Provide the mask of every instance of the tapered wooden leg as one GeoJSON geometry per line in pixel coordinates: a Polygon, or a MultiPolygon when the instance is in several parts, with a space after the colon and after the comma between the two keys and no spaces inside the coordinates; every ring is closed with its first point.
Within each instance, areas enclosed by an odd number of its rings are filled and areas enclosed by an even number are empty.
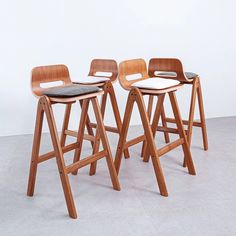
{"type": "MultiPolygon", "coordinates": [[[[164,105],[163,105],[161,114],[162,126],[166,128],[167,128],[166,115],[165,114],[164,105]]],[[[164,134],[165,142],[168,143],[170,142],[169,133],[165,131],[164,134]]]]}
{"type": "Polygon", "coordinates": [[[201,126],[202,130],[202,134],[203,140],[204,150],[208,150],[208,141],[207,137],[206,124],[204,110],[203,99],[202,95],[202,91],[200,81],[199,79],[199,85],[197,89],[198,101],[200,114],[201,126]]]}
{"type": "MultiPolygon", "coordinates": [[[[80,160],[81,150],[82,152],[83,137],[86,123],[88,110],[89,104],[89,99],[85,99],[84,101],[83,99],[82,108],[80,122],[78,131],[77,140],[78,145],[76,149],[75,148],[74,159],[73,163],[75,163],[79,161],[80,160]]],[[[78,169],[71,173],[74,175],[77,175],[78,171],[78,169]]]]}
{"type": "MultiPolygon", "coordinates": [[[[96,129],[95,142],[93,148],[93,154],[97,153],[99,151],[100,143],[100,137],[99,133],[98,128],[96,129]]],[[[90,168],[89,175],[91,176],[96,174],[97,162],[96,160],[95,162],[91,163],[90,168]]]]}
{"type": "Polygon", "coordinates": [[[65,131],[68,129],[69,121],[71,110],[71,108],[72,104],[67,104],[65,110],[63,125],[62,130],[60,142],[62,147],[66,146],[65,145],[66,139],[66,135],[65,131]]]}
{"type": "Polygon", "coordinates": [[[147,145],[151,156],[155,174],[156,175],[156,179],[159,187],[160,193],[163,196],[168,196],[168,194],[167,190],[163,173],[160,162],[155,143],[153,138],[153,134],[151,128],[150,121],[149,123],[149,118],[146,112],[145,106],[141,92],[137,89],[134,89],[136,95],[136,99],[141,117],[147,142],[147,145]]]}
{"type": "MultiPolygon", "coordinates": [[[[86,122],[86,126],[88,134],[92,136],[94,136],[94,133],[92,128],[91,125],[90,119],[88,113],[87,115],[86,122]]],[[[82,107],[82,105],[84,100],[80,100],[79,102],[80,102],[81,109],[82,107]]],[[[94,147],[94,143],[92,140],[91,143],[92,149],[94,147]]]]}
{"type": "Polygon", "coordinates": [[[71,189],[68,176],[66,172],[65,162],[64,162],[62,149],[60,145],[59,139],[57,131],[54,117],[50,102],[48,98],[47,97],[43,97],[43,104],[47,119],[51,137],[54,149],[56,155],[56,159],[60,176],[65,197],[68,211],[71,218],[77,218],[77,215],[75,206],[74,201],[72,195],[71,189]]]}
{"type": "Polygon", "coordinates": [[[119,174],[120,167],[122,158],[122,155],[126,141],[127,135],[128,130],[131,116],[133,108],[135,98],[133,90],[132,92],[131,90],[128,96],[126,107],[123,120],[121,132],[118,143],[116,153],[114,162],[117,174],[119,174]]]}
{"type": "Polygon", "coordinates": [[[33,196],[34,192],[36,177],[38,161],[40,146],[41,141],[42,129],[43,122],[44,112],[41,99],[40,101],[39,99],[38,105],[36,119],[33,144],[32,150],[32,154],[30,167],[30,171],[29,175],[28,184],[27,195],[29,196],[33,196]]]}
{"type": "MultiPolygon", "coordinates": [[[[148,106],[147,110],[147,114],[149,118],[149,122],[151,120],[152,110],[154,97],[153,95],[149,95],[148,106]]],[[[142,147],[141,153],[141,157],[144,157],[144,155],[147,145],[146,141],[144,141],[142,147]]]]}
{"type": "MultiPolygon", "coordinates": [[[[99,137],[98,127],[96,130],[95,141],[93,149],[93,154],[97,153],[99,151],[100,141],[100,135],[99,137]]],[[[102,94],[101,108],[102,120],[104,117],[105,111],[107,99],[107,92],[104,92],[103,96],[102,94]]],[[[97,161],[96,161],[92,163],[91,162],[89,174],[90,176],[95,175],[96,171],[97,163],[97,161]]]]}
{"type": "MultiPolygon", "coordinates": [[[[158,96],[158,100],[155,111],[152,124],[151,127],[153,135],[153,139],[155,140],[155,134],[156,134],[159,121],[162,111],[164,99],[165,98],[165,94],[163,94],[158,96]]],[[[146,148],[144,155],[143,161],[146,162],[148,162],[149,161],[150,153],[148,148],[146,148]]]]}
{"type": "MultiPolygon", "coordinates": [[[[115,94],[114,89],[110,81],[109,80],[108,90],[109,96],[110,94],[110,99],[114,115],[117,127],[119,131],[119,135],[121,134],[122,124],[122,123],[119,110],[118,107],[118,106],[115,94]]],[[[125,148],[124,153],[125,158],[129,158],[130,157],[128,149],[126,149],[125,148]]]]}
{"type": "Polygon", "coordinates": [[[97,97],[91,99],[92,101],[94,111],[97,123],[97,128],[100,135],[103,147],[106,152],[107,152],[106,159],[110,175],[113,186],[114,189],[119,191],[120,190],[120,186],[118,178],[113,161],[112,156],[105,129],[103,122],[102,114],[98,103],[97,97]]]}
{"type": "Polygon", "coordinates": [[[174,92],[169,92],[169,96],[170,98],[171,104],[175,118],[177,127],[179,133],[180,139],[181,137],[184,141],[182,145],[182,147],[184,154],[186,163],[188,168],[189,174],[194,175],[196,174],[193,162],[192,157],[187,139],[184,128],[178,105],[177,102],[174,92]]]}
{"type": "MultiPolygon", "coordinates": [[[[195,79],[192,86],[192,92],[191,96],[190,109],[188,122],[187,137],[188,142],[189,146],[191,146],[192,134],[193,127],[194,115],[196,100],[197,91],[198,83],[198,79],[195,79]]],[[[186,162],[184,157],[184,161],[183,166],[186,167],[186,162]]]]}
{"type": "Polygon", "coordinates": [[[194,115],[196,100],[197,91],[198,83],[196,79],[193,83],[192,90],[191,101],[190,105],[190,109],[188,123],[187,138],[189,145],[191,145],[192,133],[193,127],[194,115]]]}

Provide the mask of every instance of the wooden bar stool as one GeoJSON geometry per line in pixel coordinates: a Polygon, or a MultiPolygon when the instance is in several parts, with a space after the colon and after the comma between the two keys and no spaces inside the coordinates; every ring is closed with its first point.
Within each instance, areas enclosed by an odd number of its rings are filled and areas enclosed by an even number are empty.
{"type": "Polygon", "coordinates": [[[161,195],[168,196],[167,190],[163,173],[160,162],[160,157],[175,148],[181,145],[186,158],[187,167],[190,175],[195,175],[195,170],[186,136],[184,130],[182,121],[175,95],[175,91],[184,86],[178,82],[180,81],[151,78],[148,75],[145,61],[142,59],[135,59],[121,62],[119,68],[119,80],[122,87],[130,92],[128,98],[123,123],[122,130],[116,153],[115,162],[115,166],[118,174],[119,171],[122,157],[122,153],[124,149],[137,143],[144,140],[147,140],[147,147],[144,152],[146,159],[150,155],[151,157],[156,177],[159,187],[161,195]],[[154,140],[165,97],[166,93],[169,94],[174,115],[177,122],[178,131],[180,138],[177,140],[161,148],[157,148],[154,140]],[[135,102],[137,103],[144,130],[144,135],[127,142],[126,139],[133,107],[135,102]],[[158,97],[158,100],[153,119],[152,124],[150,122],[143,98],[144,95],[150,96],[150,95],[158,97]],[[140,77],[136,79],[128,80],[129,76],[138,74],[140,77]]]}
{"type": "MultiPolygon", "coordinates": [[[[107,102],[107,98],[109,95],[116,123],[116,127],[105,126],[106,131],[120,134],[122,125],[121,119],[119,111],[116,97],[113,85],[114,82],[116,82],[118,73],[118,68],[117,64],[115,60],[107,59],[94,59],[91,63],[89,72],[88,76],[78,81],[74,81],[73,83],[78,84],[90,86],[96,86],[100,88],[104,91],[101,102],[101,109],[102,117],[104,117],[107,102]]],[[[87,116],[87,122],[86,120],[88,132],[90,136],[94,136],[92,128],[97,128],[97,124],[91,122],[89,116],[87,116]]],[[[96,142],[93,146],[94,154],[99,150],[99,146],[100,142],[98,136],[95,137],[96,142]]],[[[90,175],[94,175],[96,172],[97,161],[91,164],[90,171],[90,175]]],[[[65,123],[63,131],[64,135],[68,134],[67,128],[68,126],[68,121],[69,120],[65,119],[65,123]]],[[[129,159],[129,154],[128,149],[124,149],[124,156],[129,159]]],[[[64,116],[67,117],[69,112],[64,116]]]]}
{"type": "MultiPolygon", "coordinates": [[[[192,85],[192,90],[190,106],[189,115],[188,120],[183,120],[184,125],[187,125],[187,129],[186,132],[189,145],[191,145],[192,135],[193,126],[201,128],[202,132],[203,144],[204,150],[208,150],[208,144],[206,126],[204,110],[202,92],[200,81],[200,77],[196,74],[191,72],[184,72],[182,64],[180,60],[172,58],[153,58],[149,60],[149,65],[148,72],[150,77],[156,77],[179,80],[181,84],[192,85]],[[198,100],[199,109],[200,117],[200,121],[194,121],[194,113],[195,109],[196,97],[198,100]]],[[[166,142],[169,142],[169,133],[174,133],[177,131],[174,129],[167,129],[167,123],[176,123],[176,119],[166,117],[164,109],[163,107],[162,116],[162,123],[163,127],[158,127],[158,131],[163,131],[165,134],[165,138],[166,142]]],[[[149,109],[152,110],[151,103],[149,109]]]]}
{"type": "Polygon", "coordinates": [[[39,98],[36,120],[32,153],[27,194],[29,196],[33,196],[34,192],[36,177],[37,167],[39,163],[46,161],[52,158],[56,157],[57,164],[68,210],[70,217],[77,218],[77,215],[69,181],[68,174],[75,174],[77,170],[106,156],[107,163],[114,190],[120,190],[120,187],[113,161],[111,152],[102,119],[101,111],[96,97],[104,93],[97,87],[93,87],[77,85],[72,84],[67,67],[64,65],[53,65],[51,66],[45,66],[37,67],[32,70],[32,77],[31,84],[33,93],[39,98]],[[60,144],[63,143],[59,139],[52,107],[55,104],[65,104],[67,107],[77,101],[82,101],[82,109],[80,123],[75,142],[66,146],[60,144]],[[84,133],[89,103],[91,100],[97,123],[97,129],[103,145],[103,150],[92,154],[92,155],[80,160],[80,156],[84,137],[84,133]],[[46,118],[49,128],[54,150],[48,153],[41,155],[39,155],[40,146],[44,113],[46,118]],[[67,166],[65,164],[63,154],[73,150],[75,150],[74,157],[74,163],[67,166]],[[43,84],[54,82],[59,81],[63,82],[63,86],[59,86],[50,88],[43,88],[43,84]]]}

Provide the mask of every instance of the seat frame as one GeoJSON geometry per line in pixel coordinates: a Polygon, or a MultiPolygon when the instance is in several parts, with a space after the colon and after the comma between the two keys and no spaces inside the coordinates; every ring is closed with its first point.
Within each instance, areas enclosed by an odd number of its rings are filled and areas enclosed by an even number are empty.
{"type": "Polygon", "coordinates": [[[129,91],[121,133],[117,148],[115,159],[115,165],[117,173],[119,173],[122,157],[123,150],[140,142],[146,141],[146,146],[144,149],[144,154],[147,158],[151,156],[153,166],[161,196],[168,196],[167,188],[165,182],[164,176],[160,162],[160,157],[168,152],[181,145],[185,156],[189,174],[194,175],[196,174],[191,154],[184,129],[180,113],[175,95],[175,91],[184,85],[178,85],[170,88],[159,90],[142,89],[131,86],[132,84],[138,81],[147,79],[148,77],[145,60],[141,59],[136,59],[125,61],[120,63],[119,70],[119,80],[122,87],[129,91]],[[157,129],[158,122],[160,118],[166,93],[168,93],[170,98],[173,111],[176,121],[180,138],[173,142],[161,148],[157,148],[155,141],[155,136],[157,129]],[[127,141],[126,140],[134,103],[136,103],[138,107],[144,130],[144,134],[131,140],[127,141]],[[153,120],[151,123],[151,118],[148,114],[150,113],[146,108],[143,96],[149,96],[158,97],[158,100],[154,114],[153,120]],[[127,80],[127,75],[140,74],[140,78],[132,80],[127,80]]]}
{"type": "Polygon", "coordinates": [[[114,189],[119,191],[120,187],[111,152],[106,133],[100,108],[97,97],[103,94],[103,91],[95,92],[89,94],[68,98],[55,98],[42,95],[45,88],[41,88],[40,84],[55,81],[61,81],[65,84],[72,84],[67,67],[63,65],[55,65],[53,66],[49,66],[37,67],[32,70],[32,91],[39,98],[36,119],[33,144],[27,193],[28,196],[33,196],[35,187],[36,177],[38,164],[39,164],[55,157],[57,162],[58,169],[63,189],[68,211],[71,218],[77,218],[77,214],[73,198],[68,175],[71,173],[76,175],[78,170],[79,169],[100,159],[105,157],[108,167],[112,183],[114,189]],[[67,108],[72,106],[70,105],[76,101],[80,101],[82,105],[81,117],[75,142],[68,145],[63,145],[65,140],[60,140],[58,134],[55,119],[53,112],[52,106],[56,104],[65,104],[67,108]],[[97,123],[97,132],[102,143],[103,150],[95,152],[86,158],[80,159],[84,134],[88,112],[88,108],[91,101],[97,123]],[[41,155],[39,154],[40,148],[44,116],[45,114],[48,125],[53,146],[53,151],[41,155]],[[74,150],[74,158],[73,163],[67,166],[65,164],[64,153],[74,150]]]}

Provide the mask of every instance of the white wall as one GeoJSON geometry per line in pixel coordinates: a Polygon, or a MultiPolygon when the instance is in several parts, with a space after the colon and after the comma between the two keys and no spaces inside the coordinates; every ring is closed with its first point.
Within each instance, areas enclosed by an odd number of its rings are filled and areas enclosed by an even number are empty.
{"type": "MultiPolygon", "coordinates": [[[[73,80],[87,74],[91,58],[114,58],[119,62],[126,59],[141,57],[147,59],[154,57],[179,57],[184,63],[186,70],[198,72],[201,76],[204,95],[205,108],[207,117],[231,116],[236,115],[235,103],[236,97],[235,85],[236,51],[234,44],[236,40],[235,26],[236,18],[235,14],[236,2],[232,0],[165,0],[148,0],[144,1],[132,0],[121,0],[117,1],[105,0],[93,1],[71,0],[42,0],[38,1],[30,0],[0,0],[0,93],[1,97],[0,104],[0,136],[9,135],[32,133],[34,125],[36,106],[36,100],[32,95],[30,89],[30,72],[33,66],[60,63],[68,65],[73,80]]],[[[185,115],[188,108],[189,94],[186,89],[180,92],[180,103],[181,109],[185,115]]],[[[116,84],[117,94],[122,116],[126,100],[125,92],[116,84]]],[[[140,123],[136,112],[132,124],[140,123]]],[[[113,118],[110,114],[105,120],[109,123],[113,123],[113,118]]],[[[62,107],[56,110],[58,117],[62,115],[62,107]]],[[[72,123],[74,127],[78,120],[74,116],[72,123]]]]}

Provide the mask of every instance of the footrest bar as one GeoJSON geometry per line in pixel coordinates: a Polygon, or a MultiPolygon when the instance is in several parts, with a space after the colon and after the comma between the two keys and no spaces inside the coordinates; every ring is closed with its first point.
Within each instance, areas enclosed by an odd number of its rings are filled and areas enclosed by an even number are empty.
{"type": "MultiPolygon", "coordinates": [[[[165,118],[166,122],[171,123],[176,123],[176,122],[174,118],[166,118],[166,120],[165,118]]],[[[194,121],[193,124],[193,126],[200,127],[202,126],[201,122],[194,121]]],[[[188,125],[189,123],[189,121],[187,120],[182,120],[184,125],[188,125]]]]}
{"type": "Polygon", "coordinates": [[[166,145],[163,147],[157,150],[158,154],[159,157],[167,153],[177,147],[183,144],[184,140],[182,137],[181,139],[179,139],[170,143],[171,144],[166,145]]]}
{"type": "MultiPolygon", "coordinates": [[[[78,132],[70,130],[65,130],[65,134],[73,137],[77,137],[78,136],[78,132]]],[[[84,139],[90,141],[94,142],[95,141],[95,137],[91,135],[87,134],[84,134],[84,139]]]]}
{"type": "Polygon", "coordinates": [[[179,129],[166,127],[158,126],[157,130],[161,132],[166,132],[171,133],[178,134],[178,130],[179,129]]]}
{"type": "Polygon", "coordinates": [[[78,169],[90,164],[102,158],[107,155],[107,151],[106,150],[102,150],[104,151],[101,151],[93,155],[87,157],[81,160],[66,167],[66,170],[68,174],[77,170],[78,169]]]}
{"type": "Polygon", "coordinates": [[[125,149],[136,144],[145,140],[145,135],[140,135],[142,136],[138,136],[138,137],[126,142],[124,146],[124,150],[125,149]]]}
{"type": "MultiPolygon", "coordinates": [[[[104,126],[106,131],[114,133],[119,133],[118,129],[117,128],[105,125],[104,126]]],[[[97,128],[97,124],[93,123],[90,123],[90,126],[93,128],[97,128]]]]}
{"type": "MultiPolygon", "coordinates": [[[[55,157],[55,151],[50,151],[52,152],[49,152],[40,156],[39,157],[38,163],[40,163],[55,157]]],[[[75,149],[78,147],[78,143],[76,142],[71,144],[70,144],[64,147],[62,147],[62,152],[65,153],[75,149]]]]}

